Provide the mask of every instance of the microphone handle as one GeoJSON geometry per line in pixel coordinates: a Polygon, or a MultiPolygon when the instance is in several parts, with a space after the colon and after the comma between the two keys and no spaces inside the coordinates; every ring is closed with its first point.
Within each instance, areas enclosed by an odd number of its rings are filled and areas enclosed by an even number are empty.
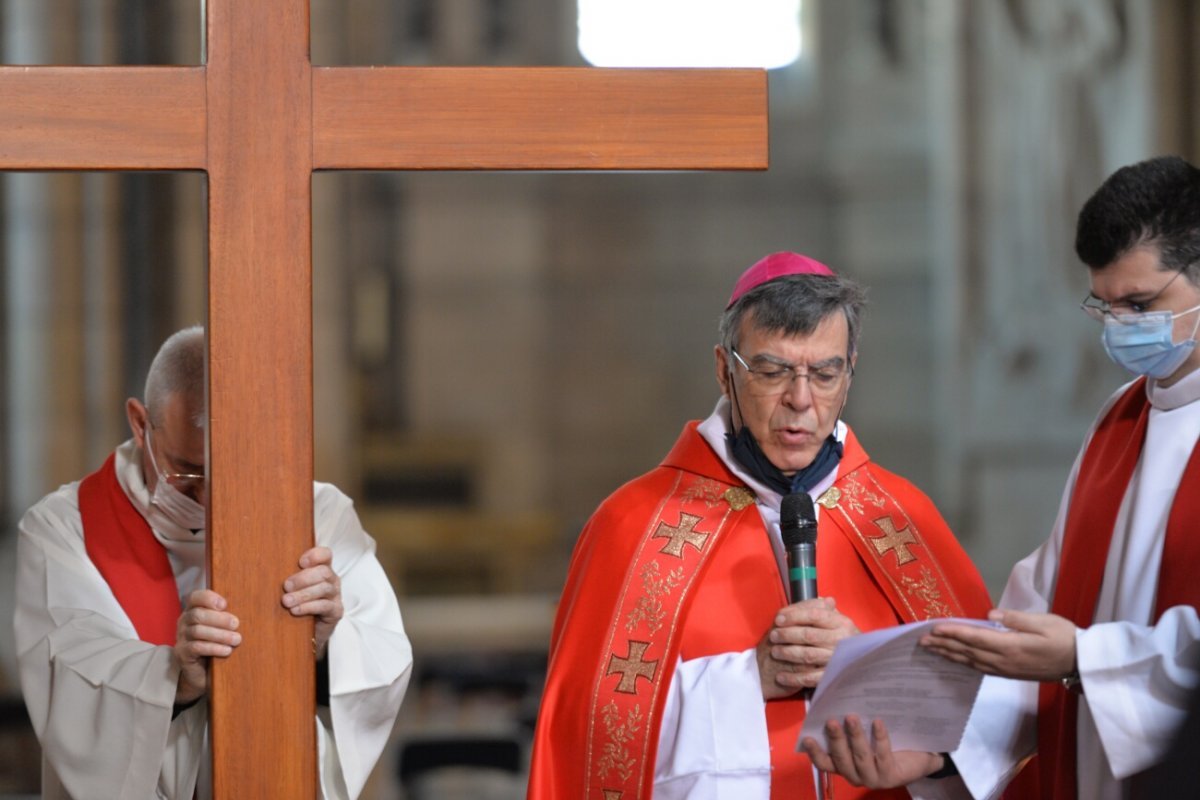
{"type": "Polygon", "coordinates": [[[815,544],[807,543],[799,543],[787,549],[787,560],[789,576],[790,599],[793,603],[818,597],[815,544]]]}

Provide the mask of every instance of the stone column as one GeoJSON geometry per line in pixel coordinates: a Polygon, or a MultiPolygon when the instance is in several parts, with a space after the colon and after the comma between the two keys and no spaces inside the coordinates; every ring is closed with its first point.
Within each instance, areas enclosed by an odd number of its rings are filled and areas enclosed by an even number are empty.
{"type": "Polygon", "coordinates": [[[1157,152],[1178,154],[1195,164],[1200,164],[1200,55],[1196,51],[1196,43],[1200,38],[1200,7],[1192,0],[1153,0],[1154,42],[1155,93],[1160,98],[1155,135],[1157,152]]]}
{"type": "Polygon", "coordinates": [[[932,100],[932,136],[939,149],[932,161],[937,343],[937,495],[995,592],[1001,587],[1011,565],[1045,540],[1053,524],[1061,490],[1086,429],[1103,400],[1128,377],[1108,362],[1099,343],[1100,329],[1076,309],[1088,286],[1087,272],[1073,254],[1075,216],[1084,201],[1114,168],[1152,155],[1155,98],[1150,86],[1154,17],[1149,3],[1081,0],[1013,0],[1003,3],[929,3],[930,40],[929,95],[932,100]]]}

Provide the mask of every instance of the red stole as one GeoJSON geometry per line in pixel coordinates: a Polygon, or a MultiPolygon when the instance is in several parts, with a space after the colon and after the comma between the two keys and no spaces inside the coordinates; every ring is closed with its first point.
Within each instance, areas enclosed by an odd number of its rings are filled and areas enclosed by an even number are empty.
{"type": "MultiPolygon", "coordinates": [[[[1096,430],[1084,454],[1070,502],[1051,612],[1066,617],[1082,628],[1092,624],[1117,515],[1143,448],[1150,409],[1144,378],[1135,382],[1115,403],[1096,430]]],[[[1200,563],[1200,537],[1193,533],[1200,516],[1200,447],[1195,447],[1185,468],[1168,517],[1153,618],[1157,620],[1166,609],[1182,604],[1200,608],[1200,582],[1195,579],[1195,565],[1200,563]]],[[[1076,742],[1077,696],[1052,681],[1039,686],[1038,755],[1044,797],[1065,800],[1076,798],[1076,742]]]]}
{"type": "Polygon", "coordinates": [[[113,453],[100,469],[82,480],[77,491],[83,527],[86,551],[142,640],[157,645],[174,645],[181,608],[177,586],[165,549],[154,535],[149,525],[133,505],[118,482],[113,453]]]}

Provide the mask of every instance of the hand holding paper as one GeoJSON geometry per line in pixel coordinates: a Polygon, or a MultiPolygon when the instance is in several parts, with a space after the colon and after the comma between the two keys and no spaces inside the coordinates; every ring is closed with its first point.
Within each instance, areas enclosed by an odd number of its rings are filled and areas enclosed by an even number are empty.
{"type": "Polygon", "coordinates": [[[949,624],[955,620],[942,620],[922,641],[922,645],[940,656],[972,667],[986,674],[1024,680],[1053,681],[1063,678],[1074,670],[1076,658],[1075,647],[1076,625],[1069,620],[1058,615],[997,609],[989,612],[989,619],[1000,624],[1000,628],[949,624]]]}
{"type": "MultiPolygon", "coordinates": [[[[909,624],[858,635],[839,642],[814,695],[800,738],[811,737],[829,749],[823,726],[830,719],[841,721],[852,715],[866,721],[882,720],[889,735],[891,751],[950,752],[957,748],[984,675],[969,666],[949,661],[921,647],[918,641],[937,624],[952,620],[940,619],[909,624]]],[[[980,620],[954,619],[954,623],[995,628],[995,623],[980,620]]]]}
{"type": "Polygon", "coordinates": [[[824,772],[835,772],[848,780],[852,785],[878,789],[902,786],[929,775],[945,767],[945,758],[939,753],[905,750],[893,752],[886,727],[881,720],[875,720],[868,731],[859,717],[851,715],[843,723],[833,720],[826,722],[825,729],[829,752],[822,749],[815,739],[806,736],[802,740],[803,748],[811,758],[815,767],[824,772]]]}

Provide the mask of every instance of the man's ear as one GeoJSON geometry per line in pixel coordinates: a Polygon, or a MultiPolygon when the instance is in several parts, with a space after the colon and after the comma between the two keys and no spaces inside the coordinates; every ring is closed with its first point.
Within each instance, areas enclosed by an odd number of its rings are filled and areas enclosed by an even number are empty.
{"type": "Polygon", "coordinates": [[[148,421],[148,411],[141,401],[131,397],[127,399],[125,406],[126,413],[131,432],[139,449],[145,449],[145,432],[148,421]]]}
{"type": "Polygon", "coordinates": [[[728,355],[724,348],[720,345],[715,345],[714,350],[716,372],[716,376],[723,395],[728,399],[732,400],[730,383],[731,377],[729,368],[728,355]]]}

